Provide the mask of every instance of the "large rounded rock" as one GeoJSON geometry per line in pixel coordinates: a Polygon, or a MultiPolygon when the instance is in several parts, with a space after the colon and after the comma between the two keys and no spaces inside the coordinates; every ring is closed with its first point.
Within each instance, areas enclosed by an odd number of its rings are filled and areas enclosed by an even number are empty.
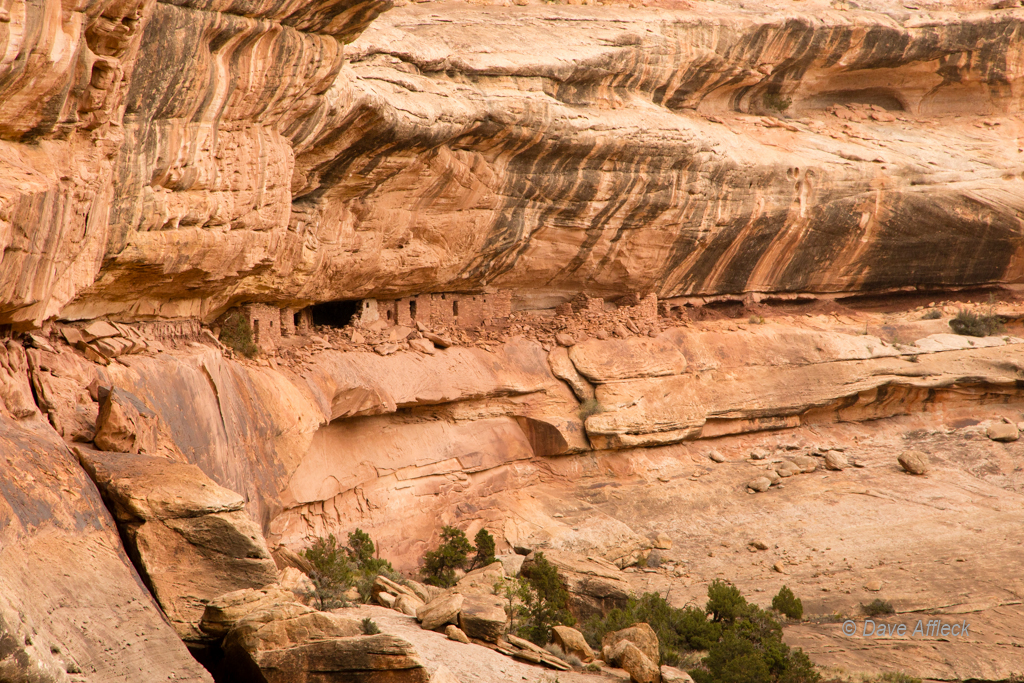
{"type": "Polygon", "coordinates": [[[687,673],[677,668],[665,665],[661,665],[661,677],[662,683],[694,683],[692,677],[687,673]]]}
{"type": "Polygon", "coordinates": [[[204,609],[199,625],[200,631],[215,638],[223,637],[240,621],[252,613],[278,605],[295,602],[295,596],[292,591],[283,589],[275,585],[257,589],[243,589],[226,593],[208,602],[204,609]]]}
{"type": "Polygon", "coordinates": [[[574,655],[585,663],[593,661],[596,656],[581,632],[571,627],[562,625],[559,625],[552,628],[553,642],[557,645],[567,654],[574,655]]]}
{"type": "Polygon", "coordinates": [[[1004,423],[1003,422],[990,424],[987,429],[987,436],[992,440],[1000,442],[1010,442],[1018,440],[1020,435],[1017,426],[1013,424],[1004,423]]]}
{"type": "Polygon", "coordinates": [[[906,472],[917,475],[923,475],[927,473],[929,466],[928,457],[924,452],[913,450],[909,450],[902,453],[898,456],[898,463],[906,472]]]}
{"type": "Polygon", "coordinates": [[[409,616],[416,616],[419,608],[426,604],[417,597],[402,594],[398,596],[393,605],[393,608],[409,616]]]}
{"type": "Polygon", "coordinates": [[[842,453],[835,451],[828,451],[824,457],[824,465],[827,470],[836,471],[841,471],[848,467],[848,462],[842,453]]]}
{"type": "Polygon", "coordinates": [[[768,490],[772,484],[772,480],[767,477],[762,476],[751,480],[747,484],[747,488],[759,492],[764,492],[768,490]]]}
{"type": "Polygon", "coordinates": [[[661,683],[661,673],[658,664],[650,659],[642,650],[633,643],[628,641],[623,641],[613,648],[612,658],[619,663],[617,664],[630,675],[631,683],[661,683]]]}
{"type": "Polygon", "coordinates": [[[640,623],[618,631],[606,634],[602,640],[602,649],[611,648],[613,662],[618,660],[614,655],[616,646],[625,641],[630,642],[636,646],[647,656],[649,660],[656,663],[660,660],[660,655],[658,637],[652,628],[646,623],[640,623]]]}
{"type": "Polygon", "coordinates": [[[459,626],[467,636],[490,642],[496,642],[507,632],[507,616],[505,612],[503,599],[496,596],[489,596],[476,594],[465,596],[459,616],[459,626]]]}
{"type": "Polygon", "coordinates": [[[791,461],[799,468],[800,472],[808,473],[815,471],[818,466],[818,462],[816,458],[808,455],[796,455],[791,458],[791,461]]]}
{"type": "Polygon", "coordinates": [[[417,620],[421,622],[422,629],[435,630],[442,626],[457,623],[459,614],[463,606],[464,596],[460,593],[452,591],[446,591],[430,602],[419,608],[416,615],[417,620]]]}

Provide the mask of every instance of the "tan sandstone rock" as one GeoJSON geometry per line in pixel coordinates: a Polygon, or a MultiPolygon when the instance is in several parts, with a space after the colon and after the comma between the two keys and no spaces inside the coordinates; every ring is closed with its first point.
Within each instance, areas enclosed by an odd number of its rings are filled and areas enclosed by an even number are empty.
{"type": "MultiPolygon", "coordinates": [[[[602,559],[591,556],[580,556],[556,550],[542,551],[545,558],[557,568],[559,575],[565,582],[571,598],[570,607],[577,618],[584,618],[592,614],[601,613],[610,609],[624,606],[631,592],[631,587],[619,568],[613,564],[602,559]]],[[[528,576],[537,553],[531,553],[523,564],[522,573],[528,576]]]]}
{"type": "Polygon", "coordinates": [[[928,455],[920,451],[912,450],[902,452],[898,457],[898,462],[903,469],[910,474],[921,475],[926,474],[929,468],[928,455]]]}
{"type": "Polygon", "coordinates": [[[552,633],[553,642],[557,645],[567,654],[575,655],[584,663],[594,661],[595,655],[581,632],[574,628],[562,625],[553,626],[552,633]]]}
{"type": "Polygon", "coordinates": [[[465,599],[461,593],[448,590],[418,609],[416,617],[421,624],[422,628],[429,630],[436,630],[440,627],[449,624],[456,624],[465,599]]]}
{"type": "Polygon", "coordinates": [[[1015,441],[1019,438],[1020,434],[1016,424],[1001,423],[994,423],[989,425],[986,431],[987,436],[994,441],[1003,442],[1010,442],[1015,441]]]}
{"type": "Polygon", "coordinates": [[[142,573],[167,617],[184,639],[201,639],[205,636],[198,627],[204,611],[202,602],[242,588],[259,588],[277,582],[278,572],[259,528],[241,508],[243,503],[240,496],[215,484],[196,467],[152,456],[109,453],[77,448],[78,457],[109,503],[142,573]]]}
{"type": "MultiPolygon", "coordinates": [[[[657,635],[647,623],[640,623],[625,629],[606,634],[602,640],[602,650],[609,647],[612,652],[616,652],[616,647],[622,643],[627,641],[638,647],[650,662],[656,663],[660,661],[660,653],[657,635]]],[[[613,656],[611,661],[618,662],[620,658],[613,656]]]]}
{"type": "Polygon", "coordinates": [[[466,595],[460,610],[458,619],[460,628],[469,637],[496,643],[506,633],[508,618],[505,611],[505,601],[502,597],[477,594],[466,595]]]}

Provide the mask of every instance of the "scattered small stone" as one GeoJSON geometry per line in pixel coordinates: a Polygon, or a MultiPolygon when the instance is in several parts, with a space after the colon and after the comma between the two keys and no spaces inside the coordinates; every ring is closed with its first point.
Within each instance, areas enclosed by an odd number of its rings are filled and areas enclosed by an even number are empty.
{"type": "Polygon", "coordinates": [[[759,539],[754,539],[749,542],[749,545],[758,550],[767,550],[769,546],[763,540],[759,539]]]}
{"type": "Polygon", "coordinates": [[[381,356],[387,356],[393,354],[399,350],[400,346],[394,343],[385,343],[374,346],[374,351],[381,356]]]}
{"type": "Polygon", "coordinates": [[[747,488],[759,492],[764,492],[768,490],[773,482],[767,477],[761,476],[751,480],[747,484],[747,488]]]}
{"type": "Polygon", "coordinates": [[[913,450],[909,450],[902,453],[898,456],[898,461],[900,465],[906,472],[917,475],[924,475],[928,470],[928,458],[926,454],[920,451],[913,450]]]}
{"type": "Polygon", "coordinates": [[[555,335],[555,340],[558,345],[565,347],[569,347],[574,346],[576,342],[572,335],[565,333],[559,333],[555,335]]]}
{"type": "Polygon", "coordinates": [[[764,460],[768,458],[769,452],[764,448],[759,447],[753,449],[750,453],[750,458],[753,460],[764,460]]]}
{"type": "Polygon", "coordinates": [[[844,455],[836,451],[829,451],[825,454],[824,461],[826,470],[841,471],[847,467],[848,463],[844,455]]]}
{"type": "Polygon", "coordinates": [[[775,563],[772,568],[776,572],[782,574],[786,573],[785,569],[781,561],[775,563]]]}
{"type": "Polygon", "coordinates": [[[882,586],[882,582],[876,579],[868,581],[864,584],[864,588],[870,591],[876,592],[881,590],[882,586]]]}
{"type": "Polygon", "coordinates": [[[630,336],[630,332],[626,329],[627,328],[620,323],[615,325],[614,332],[615,336],[621,338],[626,338],[630,336]]]}
{"type": "Polygon", "coordinates": [[[669,536],[663,532],[660,532],[656,537],[654,543],[654,547],[663,550],[668,550],[672,548],[673,542],[669,536]]]}
{"type": "Polygon", "coordinates": [[[720,453],[720,452],[716,450],[712,450],[708,456],[712,461],[718,463],[722,463],[726,461],[725,456],[720,453]]]}
{"type": "Polygon", "coordinates": [[[1010,442],[1018,440],[1020,433],[1015,424],[1008,424],[1000,422],[989,425],[987,429],[987,436],[992,440],[1000,442],[1010,442]]]}
{"type": "Polygon", "coordinates": [[[453,624],[449,624],[445,629],[445,634],[450,640],[466,644],[470,644],[470,640],[466,634],[457,626],[453,624]]]}
{"type": "Polygon", "coordinates": [[[768,469],[765,476],[770,480],[772,485],[778,485],[782,479],[778,473],[773,469],[768,469]]]}
{"type": "Polygon", "coordinates": [[[796,455],[791,458],[791,460],[799,469],[802,473],[809,473],[815,471],[818,465],[817,460],[811,456],[805,455],[796,455]]]}

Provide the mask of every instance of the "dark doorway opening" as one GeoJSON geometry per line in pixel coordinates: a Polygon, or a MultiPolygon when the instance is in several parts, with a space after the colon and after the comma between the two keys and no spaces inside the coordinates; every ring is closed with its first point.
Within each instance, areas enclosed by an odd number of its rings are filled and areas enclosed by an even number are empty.
{"type": "Polygon", "coordinates": [[[348,325],[358,313],[361,302],[357,301],[335,301],[316,304],[311,307],[312,312],[313,324],[317,326],[328,326],[338,328],[348,325]]]}

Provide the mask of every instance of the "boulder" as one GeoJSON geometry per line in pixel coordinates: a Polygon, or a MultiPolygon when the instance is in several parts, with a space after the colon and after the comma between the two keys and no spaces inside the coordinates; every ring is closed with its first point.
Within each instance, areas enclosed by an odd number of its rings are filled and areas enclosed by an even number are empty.
{"type": "Polygon", "coordinates": [[[625,641],[617,647],[616,652],[620,667],[630,674],[631,683],[659,683],[661,679],[660,669],[656,660],[652,660],[639,648],[631,642],[625,641]]]}
{"type": "Polygon", "coordinates": [[[898,457],[898,462],[903,469],[907,472],[916,475],[923,475],[927,473],[928,469],[928,457],[925,453],[915,450],[910,450],[902,452],[898,457]]]}
{"type": "Polygon", "coordinates": [[[687,673],[677,668],[663,665],[660,668],[662,683],[694,683],[692,677],[687,673]]]}
{"type": "Polygon", "coordinates": [[[389,608],[395,608],[397,597],[390,593],[381,591],[376,594],[375,598],[379,605],[389,608]]]}
{"type": "Polygon", "coordinates": [[[419,608],[426,604],[417,597],[404,594],[398,596],[393,605],[393,608],[407,615],[415,617],[419,608]]]}
{"type": "Polygon", "coordinates": [[[798,467],[800,472],[807,473],[815,471],[818,466],[818,462],[816,458],[808,455],[796,455],[791,458],[791,461],[798,467]]]}
{"type": "Polygon", "coordinates": [[[285,568],[292,567],[297,569],[308,575],[314,571],[314,566],[308,559],[303,556],[284,546],[278,546],[271,551],[272,556],[279,570],[284,570],[285,568]]]}
{"type": "Polygon", "coordinates": [[[357,621],[327,613],[317,612],[298,604],[280,606],[251,614],[240,622],[226,637],[224,643],[224,662],[240,679],[257,683],[318,683],[327,679],[359,682],[384,681],[391,683],[428,683],[430,678],[410,643],[393,635],[383,634],[363,636],[361,626],[357,621]]]}
{"type": "Polygon", "coordinates": [[[464,601],[464,596],[460,593],[450,590],[443,593],[417,610],[416,619],[421,622],[422,629],[435,630],[444,625],[456,623],[464,601]]]}
{"type": "Polygon", "coordinates": [[[712,450],[708,456],[712,461],[718,463],[722,463],[726,461],[725,456],[716,450],[712,450]]]}
{"type": "Polygon", "coordinates": [[[1000,422],[991,424],[987,428],[987,435],[989,439],[1000,442],[1010,442],[1018,440],[1020,434],[1016,425],[1000,422]]]}
{"type": "Polygon", "coordinates": [[[771,485],[775,485],[779,483],[783,478],[773,469],[767,469],[764,476],[768,478],[771,485]]]}
{"type": "Polygon", "coordinates": [[[772,480],[765,476],[759,476],[747,482],[747,488],[757,492],[764,492],[768,490],[772,484],[772,480]]]}
{"type": "Polygon", "coordinates": [[[466,644],[470,644],[470,639],[459,627],[453,624],[449,624],[445,629],[445,635],[451,640],[466,644]]]}
{"type": "Polygon", "coordinates": [[[768,450],[762,447],[758,447],[751,450],[750,455],[751,460],[764,460],[768,458],[769,454],[768,450]]]}
{"type": "Polygon", "coordinates": [[[316,587],[310,578],[300,570],[293,567],[288,567],[279,571],[278,585],[283,589],[291,591],[294,595],[296,601],[305,604],[309,604],[316,591],[316,587]]]}
{"type": "Polygon", "coordinates": [[[421,601],[425,603],[429,602],[443,592],[441,588],[424,584],[410,579],[405,579],[406,587],[410,589],[421,601]]]}
{"type": "Polygon", "coordinates": [[[671,549],[673,544],[671,538],[663,532],[657,533],[654,543],[654,547],[658,549],[667,550],[671,549]]]}
{"type": "Polygon", "coordinates": [[[225,650],[235,646],[250,652],[291,647],[295,644],[317,639],[351,637],[364,635],[360,621],[326,612],[321,612],[297,603],[283,603],[254,611],[242,618],[229,632],[224,643],[225,650]]]}
{"type": "MultiPolygon", "coordinates": [[[[98,487],[117,522],[128,551],[164,613],[181,638],[187,641],[203,640],[209,636],[199,628],[206,602],[228,593],[247,588],[259,589],[278,582],[278,571],[264,540],[260,528],[243,509],[244,501],[241,496],[216,484],[197,467],[153,456],[109,453],[77,448],[79,459],[98,487]]],[[[288,601],[294,600],[294,595],[288,590],[288,601]]]]}
{"type": "Polygon", "coordinates": [[[98,448],[107,451],[125,453],[156,453],[158,449],[158,416],[139,399],[123,389],[115,388],[110,390],[106,397],[101,403],[94,442],[98,448]]]}
{"type": "Polygon", "coordinates": [[[211,600],[205,606],[199,625],[203,633],[215,638],[222,638],[240,621],[251,613],[294,601],[294,594],[275,585],[271,585],[261,589],[243,589],[227,593],[211,600]]]}
{"type": "MultiPolygon", "coordinates": [[[[609,647],[614,654],[619,643],[627,641],[635,645],[653,662],[658,662],[660,658],[659,642],[656,633],[647,623],[640,623],[621,630],[606,634],[602,640],[602,650],[609,647]]],[[[613,661],[619,661],[613,654],[613,661]]]]}
{"type": "Polygon", "coordinates": [[[824,465],[827,470],[837,471],[841,471],[848,467],[848,463],[845,457],[842,453],[835,451],[828,451],[824,457],[824,465]]]}
{"type": "Polygon", "coordinates": [[[785,478],[801,473],[802,469],[798,464],[790,460],[785,460],[775,468],[779,476],[785,478]]]}
{"type": "MultiPolygon", "coordinates": [[[[593,556],[582,556],[567,552],[550,549],[543,551],[544,557],[555,566],[570,595],[570,609],[577,619],[584,620],[594,615],[602,614],[613,608],[625,606],[632,589],[622,572],[616,565],[602,558],[593,556]]],[[[527,577],[536,559],[537,551],[527,557],[520,572],[527,577]]]]}
{"type": "Polygon", "coordinates": [[[580,659],[584,663],[590,662],[594,660],[595,654],[580,631],[571,627],[562,625],[559,625],[552,628],[552,636],[553,642],[557,645],[567,654],[574,655],[580,659]]]}
{"type": "Polygon", "coordinates": [[[465,597],[459,616],[459,626],[468,637],[496,643],[506,632],[508,619],[504,607],[504,600],[496,596],[489,596],[478,594],[470,594],[465,597]]]}
{"type": "Polygon", "coordinates": [[[476,569],[468,573],[457,582],[456,590],[465,595],[476,594],[494,595],[494,584],[506,577],[503,564],[497,560],[487,566],[476,569]]]}
{"type": "Polygon", "coordinates": [[[517,554],[500,555],[496,558],[503,566],[506,576],[515,577],[519,575],[523,564],[525,560],[525,556],[517,554]]]}
{"type": "MultiPolygon", "coordinates": [[[[411,588],[396,582],[381,574],[375,578],[371,588],[371,593],[375,596],[381,592],[386,592],[391,594],[396,597],[402,595],[406,595],[413,598],[420,599],[415,591],[411,588]]],[[[422,600],[420,602],[427,602],[422,600]]]]}

